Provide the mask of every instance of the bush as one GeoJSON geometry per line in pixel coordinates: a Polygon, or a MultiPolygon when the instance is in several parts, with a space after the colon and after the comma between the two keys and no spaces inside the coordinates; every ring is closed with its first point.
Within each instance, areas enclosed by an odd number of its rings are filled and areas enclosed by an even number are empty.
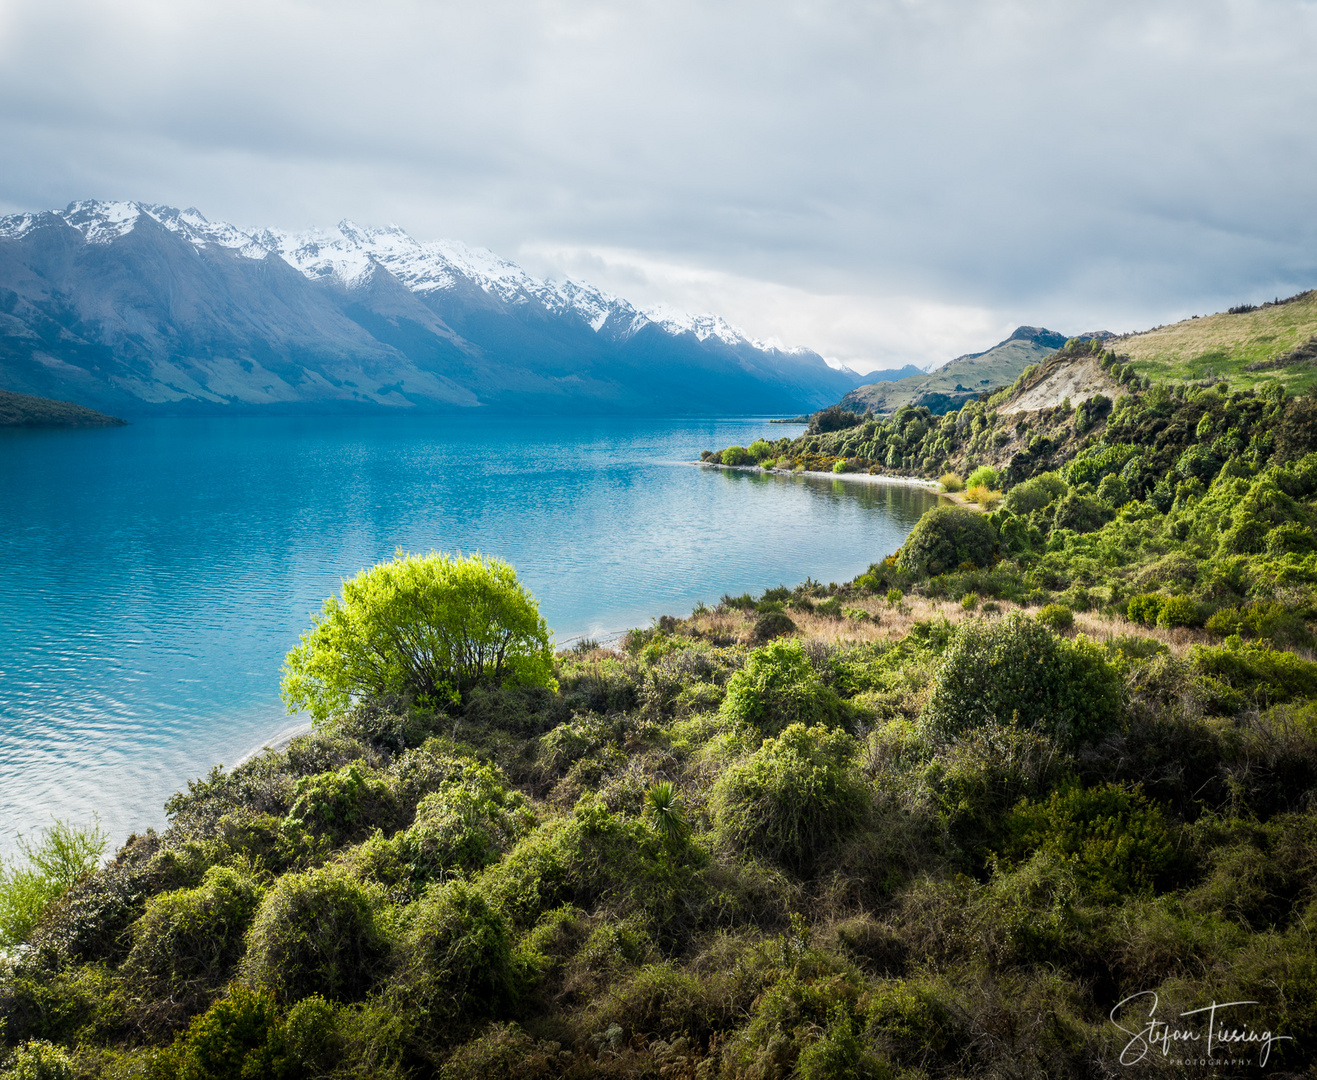
{"type": "Polygon", "coordinates": [[[1169,833],[1161,810],[1140,792],[1109,784],[1085,790],[1073,782],[1052,793],[1047,801],[1022,800],[1006,817],[1003,828],[1007,838],[1002,854],[1020,861],[1039,849],[1068,861],[1094,898],[1101,902],[1115,902],[1131,891],[1146,890],[1171,879],[1176,856],[1174,840],[1169,833]]]}
{"type": "Polygon", "coordinates": [[[751,455],[746,448],[738,445],[732,445],[721,451],[721,464],[729,466],[738,466],[746,464],[751,461],[751,455]]]}
{"type": "Polygon", "coordinates": [[[795,632],[797,628],[793,620],[783,612],[777,611],[770,611],[760,616],[756,621],[753,631],[754,641],[765,642],[781,636],[795,632]]]}
{"type": "Polygon", "coordinates": [[[217,1002],[194,1020],[154,1062],[150,1073],[152,1080],[224,1080],[276,1076],[283,1072],[283,1061],[277,1061],[270,1037],[275,1026],[277,1010],[273,995],[267,990],[251,990],[238,985],[228,997],[217,1002]]]}
{"type": "Polygon", "coordinates": [[[999,475],[996,469],[987,465],[981,465],[971,472],[966,481],[966,487],[971,488],[979,486],[991,489],[996,488],[999,484],[999,475]]]}
{"type": "Polygon", "coordinates": [[[828,848],[856,828],[867,811],[868,797],[865,785],[854,769],[855,741],[843,732],[819,725],[811,727],[795,722],[778,737],[769,739],[747,760],[728,769],[715,785],[713,798],[717,828],[721,838],[798,872],[807,872],[828,848]]]}
{"type": "Polygon", "coordinates": [[[1111,508],[1096,498],[1076,494],[1072,492],[1062,499],[1056,511],[1053,523],[1054,529],[1069,529],[1080,534],[1096,531],[1112,518],[1113,514],[1111,508]]]}
{"type": "Polygon", "coordinates": [[[939,739],[950,739],[987,722],[1005,723],[1014,719],[1020,726],[1053,734],[1066,741],[1090,739],[1115,726],[1120,714],[1120,683],[1116,673],[1106,662],[1099,648],[1083,639],[1073,642],[1058,637],[1045,626],[1016,612],[994,622],[972,620],[961,625],[938,667],[932,691],[921,721],[939,739]]]}
{"type": "Polygon", "coordinates": [[[335,844],[340,843],[355,832],[389,824],[395,815],[393,796],[386,783],[376,775],[355,762],[337,770],[299,779],[295,789],[295,799],[284,821],[289,828],[304,828],[314,833],[328,835],[335,844]]]}
{"type": "Polygon", "coordinates": [[[811,415],[808,425],[808,434],[818,434],[841,430],[858,425],[864,420],[863,416],[843,408],[839,405],[834,405],[811,415]]]}
{"type": "Polygon", "coordinates": [[[282,694],[290,711],[306,707],[317,721],[348,707],[354,698],[399,697],[434,706],[457,698],[474,687],[510,680],[531,685],[553,685],[553,661],[548,629],[528,591],[517,582],[513,567],[497,559],[451,557],[436,553],[423,557],[399,554],[392,562],[379,564],[343,584],[342,598],[330,597],[299,645],[287,654],[282,694]]]}
{"type": "Polygon", "coordinates": [[[1127,616],[1130,621],[1150,626],[1156,625],[1161,609],[1167,598],[1156,594],[1143,594],[1131,598],[1127,605],[1127,616]]]}
{"type": "Polygon", "coordinates": [[[902,547],[899,562],[905,568],[932,576],[956,570],[964,563],[970,563],[977,567],[986,567],[991,563],[996,541],[992,526],[982,514],[962,507],[943,506],[934,508],[923,515],[902,547]]]}
{"type": "Polygon", "coordinates": [[[939,481],[943,491],[950,493],[958,492],[964,489],[964,481],[955,473],[948,472],[942,475],[939,481]]]}
{"type": "Polygon", "coordinates": [[[95,869],[106,844],[106,838],[98,824],[90,829],[80,829],[63,821],[57,821],[50,827],[42,830],[41,839],[34,844],[20,837],[18,845],[26,863],[7,865],[0,860],[0,950],[26,940],[51,902],[64,894],[85,875],[95,869]]]}
{"type": "Polygon", "coordinates": [[[231,867],[211,866],[199,887],[162,893],[148,900],[145,912],[132,928],[133,945],[124,970],[134,978],[144,980],[153,998],[168,998],[187,1007],[195,1004],[208,992],[220,988],[243,953],[244,935],[262,895],[254,881],[231,867]]]}
{"type": "Polygon", "coordinates": [[[432,887],[408,912],[408,921],[400,949],[401,977],[407,1008],[418,1008],[434,1017],[447,1020],[463,1016],[489,1016],[504,1010],[516,996],[517,971],[507,927],[502,916],[491,908],[483,896],[464,881],[453,881],[432,887]]]}
{"type": "Polygon", "coordinates": [[[4,1074],[8,1080],[73,1080],[77,1074],[72,1060],[64,1049],[49,1042],[41,1040],[33,1040],[19,1047],[9,1070],[4,1074]]]}
{"type": "Polygon", "coordinates": [[[1161,605],[1156,618],[1156,625],[1163,628],[1188,627],[1202,626],[1203,616],[1197,603],[1185,596],[1172,596],[1165,599],[1161,605]]]}
{"type": "Polygon", "coordinates": [[[301,874],[286,874],[277,881],[260,905],[248,937],[248,950],[243,964],[245,977],[255,985],[269,988],[280,1001],[294,1001],[317,992],[333,1000],[352,1000],[363,995],[373,981],[389,946],[376,923],[377,897],[369,889],[353,880],[341,869],[333,866],[301,874]]]}
{"type": "Polygon", "coordinates": [[[840,703],[835,693],[824,684],[809,662],[799,641],[776,641],[752,652],[744,667],[729,679],[720,715],[733,724],[747,724],[768,735],[775,735],[794,722],[835,723],[839,715],[840,703]]]}
{"type": "Polygon", "coordinates": [[[1061,632],[1071,629],[1074,623],[1074,616],[1070,608],[1064,605],[1055,603],[1047,605],[1040,609],[1035,617],[1038,622],[1057,632],[1061,632]]]}
{"type": "Polygon", "coordinates": [[[1317,663],[1303,660],[1289,652],[1273,650],[1260,645],[1246,644],[1237,649],[1224,649],[1206,646],[1195,646],[1190,655],[1194,667],[1200,672],[1222,681],[1262,703],[1277,704],[1299,698],[1317,697],[1317,663]]]}
{"type": "Polygon", "coordinates": [[[1013,513],[1024,515],[1043,508],[1062,496],[1069,490],[1066,484],[1055,472],[1045,472],[1014,486],[1006,497],[1005,507],[1013,513]]]}

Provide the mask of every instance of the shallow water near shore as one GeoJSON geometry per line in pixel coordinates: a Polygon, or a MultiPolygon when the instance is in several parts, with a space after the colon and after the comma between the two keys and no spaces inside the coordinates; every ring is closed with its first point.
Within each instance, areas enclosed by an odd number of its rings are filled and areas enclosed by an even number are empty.
{"type": "Polygon", "coordinates": [[[163,800],[216,763],[231,764],[299,721],[285,714],[278,696],[281,659],[341,580],[401,549],[480,552],[509,560],[537,598],[561,645],[578,635],[614,633],[733,594],[806,579],[845,581],[895,549],[936,495],[916,487],[704,469],[689,464],[701,450],[800,433],[800,427],[757,420],[667,420],[408,416],[143,420],[121,429],[2,432],[0,445],[0,854],[12,853],[15,839],[60,817],[84,823],[97,813],[113,841],[164,821],[163,800]]]}

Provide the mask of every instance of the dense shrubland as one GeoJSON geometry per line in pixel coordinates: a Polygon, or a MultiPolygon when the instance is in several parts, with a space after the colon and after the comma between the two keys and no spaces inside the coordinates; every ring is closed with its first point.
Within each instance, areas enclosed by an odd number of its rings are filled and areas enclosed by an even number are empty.
{"type": "MultiPolygon", "coordinates": [[[[1268,1070],[1309,1076],[1317,1041],[1317,675],[1312,634],[1317,608],[1317,455],[1306,401],[1153,387],[1120,400],[1085,431],[995,466],[1005,501],[990,514],[952,506],[928,513],[900,551],[846,584],[770,588],[632,632],[617,652],[586,645],[540,664],[422,696],[404,682],[333,702],[312,732],[229,771],[215,770],[169,801],[169,828],[132,837],[108,864],[40,898],[0,966],[0,1010],[7,1065],[17,1076],[266,1077],[1101,1077],[1127,1074],[1118,1058],[1128,1039],[1107,1017],[1131,993],[1158,991],[1162,1018],[1215,1001],[1257,1001],[1236,1019],[1293,1039],[1273,1045],[1268,1070]]],[[[1152,1075],[1239,1075],[1253,1068],[1180,1067],[1154,1049],[1139,1067],[1152,1075]]],[[[970,440],[995,437],[982,406],[964,425],[970,440]]]]}

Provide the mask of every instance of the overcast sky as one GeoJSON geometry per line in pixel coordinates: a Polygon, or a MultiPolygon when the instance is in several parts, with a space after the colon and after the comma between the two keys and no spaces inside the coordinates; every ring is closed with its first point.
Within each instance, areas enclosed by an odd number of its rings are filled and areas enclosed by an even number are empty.
{"type": "Polygon", "coordinates": [[[419,239],[449,237],[488,247],[544,276],[577,275],[637,302],[716,311],[756,335],[809,346],[860,369],[940,362],[990,345],[1022,322],[1073,333],[1101,327],[1125,331],[1317,285],[1317,3],[1303,0],[1032,2],[681,0],[596,4],[566,0],[335,3],[331,0],[0,0],[0,212],[54,208],[87,197],[163,202],[247,226],[315,227],[347,217],[366,224],[398,223],[419,239]]]}

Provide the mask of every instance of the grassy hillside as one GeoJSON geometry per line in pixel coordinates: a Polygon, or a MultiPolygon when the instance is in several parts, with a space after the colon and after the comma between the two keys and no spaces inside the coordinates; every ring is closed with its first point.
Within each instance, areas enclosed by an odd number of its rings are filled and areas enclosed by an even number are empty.
{"type": "Polygon", "coordinates": [[[1232,387],[1245,387],[1276,380],[1293,395],[1307,393],[1317,386],[1317,363],[1312,358],[1283,366],[1259,367],[1297,349],[1317,335],[1317,289],[1280,303],[1263,305],[1253,310],[1199,317],[1107,342],[1119,354],[1130,357],[1138,374],[1179,379],[1227,378],[1232,387]]]}
{"type": "Polygon", "coordinates": [[[1011,337],[982,353],[959,357],[931,374],[922,374],[891,382],[881,382],[860,387],[846,395],[841,404],[845,408],[862,413],[869,410],[882,414],[889,414],[906,405],[924,405],[936,414],[942,414],[961,405],[981,393],[1011,384],[1025,368],[1051,354],[1064,340],[1062,335],[1032,327],[1021,327],[1011,337]]]}
{"type": "Polygon", "coordinates": [[[126,421],[72,403],[0,390],[0,427],[47,426],[76,426],[80,427],[125,425],[126,421]]]}
{"type": "MultiPolygon", "coordinates": [[[[1232,1029],[1270,1032],[1268,1072],[1309,1077],[1317,1063],[1317,637],[1317,420],[1311,401],[1214,386],[1144,385],[1104,356],[1103,371],[1130,390],[1117,401],[1007,416],[979,401],[947,419],[908,407],[882,432],[886,444],[936,459],[943,442],[972,462],[1019,445],[1001,470],[981,470],[987,513],[945,505],[926,513],[899,551],[843,586],[810,582],[722,600],[631,633],[619,653],[584,644],[555,658],[552,686],[473,686],[436,708],[376,695],[339,709],[290,746],[198,780],[169,801],[169,828],[132,838],[106,867],[83,873],[66,835],[0,879],[0,1065],[19,1077],[286,1078],[773,1080],[1112,1077],[1133,1075],[1121,1053],[1147,1021],[1148,992],[1159,994],[1160,1019],[1230,1001],[1232,1029]]],[[[1150,1077],[1253,1076],[1263,1047],[1251,1042],[1233,1065],[1189,1065],[1153,1046],[1136,1067],[1150,1077]]]]}

